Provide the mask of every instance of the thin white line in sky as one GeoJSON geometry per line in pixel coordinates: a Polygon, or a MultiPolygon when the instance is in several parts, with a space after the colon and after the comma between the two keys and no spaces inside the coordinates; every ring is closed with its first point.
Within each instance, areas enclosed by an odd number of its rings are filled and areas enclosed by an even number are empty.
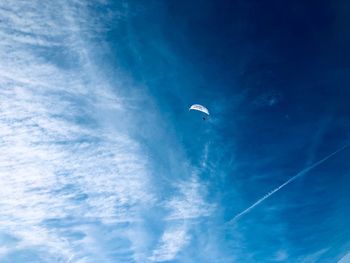
{"type": "Polygon", "coordinates": [[[242,216],[246,214],[261,203],[272,195],[286,186],[301,176],[304,175],[313,169],[325,162],[336,154],[350,146],[350,142],[339,149],[328,155],[327,156],[308,167],[302,170],[292,177],[279,186],[274,189],[265,195],[250,206],[241,212],[236,215],[230,220],[227,222],[228,224],[232,223],[238,219],[242,216]]]}

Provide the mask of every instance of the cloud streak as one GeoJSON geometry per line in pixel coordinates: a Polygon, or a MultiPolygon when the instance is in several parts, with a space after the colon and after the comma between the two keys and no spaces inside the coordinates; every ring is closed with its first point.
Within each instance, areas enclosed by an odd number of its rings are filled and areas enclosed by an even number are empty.
{"type": "Polygon", "coordinates": [[[167,229],[162,236],[158,247],[153,251],[153,255],[149,259],[153,262],[159,262],[173,260],[181,249],[190,241],[190,236],[189,236],[187,227],[181,224],[177,226],[173,226],[167,229]]]}
{"type": "Polygon", "coordinates": [[[166,222],[166,227],[157,245],[149,258],[153,262],[160,262],[174,260],[180,251],[186,247],[191,240],[191,227],[195,226],[198,219],[211,216],[215,208],[214,204],[209,204],[205,199],[207,188],[204,182],[200,180],[199,175],[206,167],[209,153],[208,144],[204,146],[202,157],[198,168],[190,167],[193,171],[190,178],[179,181],[175,181],[172,185],[176,189],[176,193],[162,205],[168,211],[168,215],[164,219],[166,222]]]}

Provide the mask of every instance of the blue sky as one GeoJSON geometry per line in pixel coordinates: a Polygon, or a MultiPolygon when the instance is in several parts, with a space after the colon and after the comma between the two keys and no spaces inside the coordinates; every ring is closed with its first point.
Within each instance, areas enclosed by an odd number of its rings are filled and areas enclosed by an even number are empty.
{"type": "Polygon", "coordinates": [[[247,0],[243,1],[127,0],[118,1],[100,0],[15,1],[0,3],[0,181],[0,262],[11,263],[55,262],[59,263],[126,262],[334,262],[345,263],[350,261],[350,161],[350,148],[345,149],[274,194],[233,222],[235,216],[296,174],[349,142],[350,32],[348,28],[350,5],[344,1],[292,1],[288,2],[247,0]],[[207,105],[212,115],[205,123],[197,113],[187,111],[194,102],[207,105]]]}

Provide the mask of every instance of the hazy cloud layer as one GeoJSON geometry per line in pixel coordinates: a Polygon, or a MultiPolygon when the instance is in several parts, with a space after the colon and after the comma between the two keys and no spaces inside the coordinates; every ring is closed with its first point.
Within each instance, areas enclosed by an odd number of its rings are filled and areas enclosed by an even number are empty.
{"type": "MultiPolygon", "coordinates": [[[[147,154],[140,143],[127,132],[135,127],[133,119],[142,106],[128,102],[140,100],[140,96],[132,97],[118,96],[119,91],[123,89],[118,79],[111,83],[104,79],[91,51],[92,42],[105,28],[110,18],[100,18],[91,16],[88,2],[82,1],[16,1],[10,4],[3,3],[0,7],[2,22],[0,32],[2,40],[0,44],[0,126],[0,146],[2,154],[0,158],[0,180],[1,184],[0,201],[0,259],[4,262],[23,262],[23,257],[30,262],[114,262],[118,260],[136,262],[172,260],[190,239],[188,226],[184,223],[170,223],[157,237],[145,224],[143,214],[146,209],[165,209],[170,211],[160,221],[193,219],[211,213],[200,193],[198,179],[189,179],[189,186],[186,181],[177,186],[178,192],[162,201],[163,205],[157,205],[157,193],[152,185],[152,172],[147,154]],[[151,236],[154,240],[154,252],[151,245],[145,245],[151,236]],[[124,115],[128,118],[118,118],[124,115]]],[[[112,13],[111,17],[118,18],[118,13],[112,13]]],[[[107,5],[96,2],[92,4],[107,5]]]]}

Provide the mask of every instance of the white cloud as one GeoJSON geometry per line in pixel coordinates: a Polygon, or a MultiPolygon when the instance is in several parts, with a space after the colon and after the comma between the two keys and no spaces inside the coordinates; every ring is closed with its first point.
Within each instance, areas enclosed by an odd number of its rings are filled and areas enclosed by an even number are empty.
{"type": "Polygon", "coordinates": [[[190,179],[178,183],[174,186],[178,188],[178,194],[172,197],[164,206],[169,209],[170,213],[166,220],[173,220],[194,219],[205,216],[209,216],[212,212],[214,208],[213,206],[208,204],[204,199],[206,193],[206,189],[205,185],[201,182],[196,174],[193,174],[190,179]]]}
{"type": "MultiPolygon", "coordinates": [[[[144,94],[128,96],[123,89],[123,97],[118,95],[119,90],[117,79],[111,86],[95,63],[89,47],[89,41],[105,30],[99,17],[87,16],[86,11],[89,7],[86,1],[25,1],[18,0],[10,4],[0,3],[0,14],[2,21],[0,28],[0,136],[0,173],[0,233],[7,233],[18,240],[9,246],[0,248],[0,261],[11,253],[25,249],[33,249],[50,263],[53,255],[60,261],[66,261],[74,254],[74,262],[114,262],[109,255],[116,249],[100,246],[99,225],[106,227],[114,226],[119,232],[108,233],[128,240],[127,247],[120,248],[121,255],[127,251],[135,262],[172,260],[186,246],[191,238],[191,225],[197,219],[212,214],[214,207],[205,201],[206,187],[196,174],[189,175],[188,179],[170,183],[176,192],[168,194],[161,208],[157,205],[158,196],[152,185],[153,176],[150,163],[141,144],[128,131],[135,128],[131,122],[141,109],[137,102],[144,99],[144,94]],[[140,212],[148,209],[166,209],[169,213],[161,219],[165,224],[155,249],[150,254],[145,244],[149,239],[149,231],[140,212]],[[83,233],[81,238],[72,238],[67,232],[83,233]],[[128,227],[119,231],[122,224],[128,227]]],[[[206,147],[200,169],[205,169],[208,156],[208,147],[206,147]]]]}
{"type": "Polygon", "coordinates": [[[187,230],[186,226],[182,224],[181,225],[169,227],[163,234],[160,241],[158,248],[153,251],[153,255],[150,258],[151,261],[159,262],[173,260],[179,251],[190,241],[190,237],[187,230]]]}
{"type": "Polygon", "coordinates": [[[155,249],[154,249],[150,260],[155,261],[166,261],[173,260],[177,255],[188,243],[191,238],[190,232],[191,228],[189,227],[196,224],[195,220],[202,217],[210,216],[214,210],[214,206],[207,203],[204,198],[206,194],[206,188],[199,179],[197,174],[193,173],[190,179],[179,182],[174,185],[179,191],[168,201],[164,205],[165,208],[169,210],[169,215],[164,219],[167,221],[167,225],[159,243],[155,249]]]}
{"type": "Polygon", "coordinates": [[[69,5],[62,1],[16,1],[10,4],[4,2],[0,4],[0,14],[2,18],[0,52],[0,149],[2,153],[0,157],[0,232],[5,232],[17,237],[20,242],[0,253],[0,259],[13,251],[40,246],[47,249],[38,250],[38,254],[47,252],[67,258],[77,252],[83,258],[84,250],[88,251],[90,247],[84,247],[79,251],[74,251],[74,246],[83,246],[82,242],[69,240],[60,229],[48,225],[49,219],[64,220],[68,218],[80,223],[96,221],[106,224],[115,224],[119,222],[136,222],[141,220],[138,210],[142,207],[151,206],[155,200],[149,182],[150,174],[148,164],[138,142],[126,133],[100,122],[98,118],[99,111],[106,109],[118,115],[128,107],[113,91],[111,85],[96,74],[85,38],[99,30],[98,21],[93,18],[86,19],[84,2],[74,1],[69,5]],[[61,59],[78,58],[73,67],[66,68],[59,65],[61,59]],[[59,58],[52,58],[50,54],[58,48],[64,50],[59,58]],[[93,84],[99,83],[98,90],[93,84]]]}

